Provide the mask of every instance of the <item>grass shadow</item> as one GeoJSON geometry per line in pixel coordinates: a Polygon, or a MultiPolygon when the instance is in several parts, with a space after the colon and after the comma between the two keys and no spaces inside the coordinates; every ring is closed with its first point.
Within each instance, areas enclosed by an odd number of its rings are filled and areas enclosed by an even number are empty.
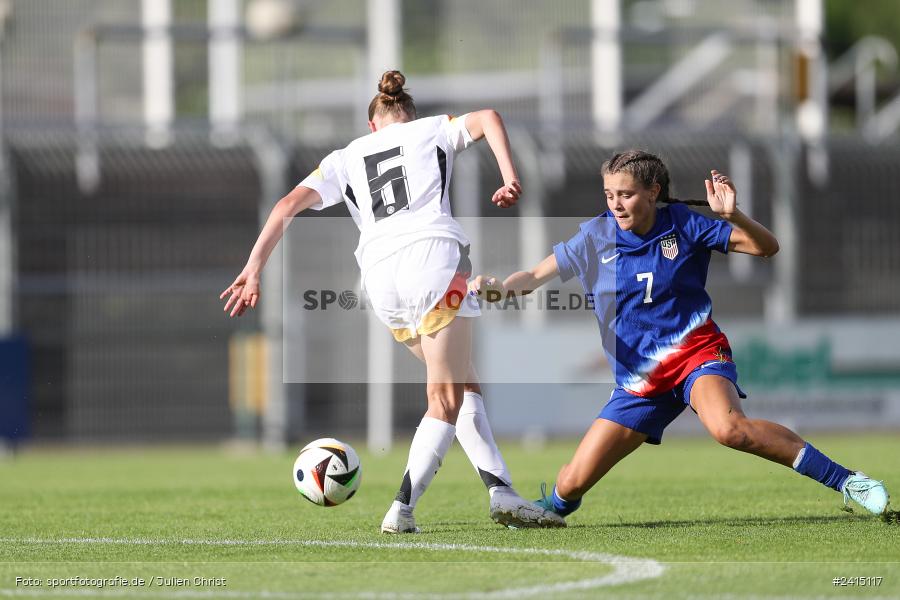
{"type": "Polygon", "coordinates": [[[847,515],[811,516],[761,517],[721,517],[701,519],[682,520],[626,521],[596,525],[596,527],[617,527],[626,528],[630,527],[651,528],[676,528],[695,526],[730,526],[751,527],[755,526],[766,527],[781,525],[801,524],[820,525],[851,520],[856,520],[874,518],[867,515],[847,515]]]}

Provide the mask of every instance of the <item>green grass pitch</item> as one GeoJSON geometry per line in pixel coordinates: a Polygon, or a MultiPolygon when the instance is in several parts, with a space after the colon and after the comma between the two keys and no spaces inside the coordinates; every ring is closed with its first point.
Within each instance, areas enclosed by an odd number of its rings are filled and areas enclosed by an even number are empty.
{"type": "MultiPolygon", "coordinates": [[[[783,467],[720,447],[708,439],[668,439],[662,447],[642,447],[610,473],[591,493],[563,530],[505,530],[488,520],[487,494],[457,445],[415,511],[423,534],[385,537],[377,528],[397,489],[405,460],[405,442],[385,457],[361,453],[363,472],[361,490],[347,504],[321,509],[303,500],[290,483],[294,453],[237,455],[210,448],[32,450],[0,462],[0,597],[233,598],[528,598],[834,597],[885,598],[900,597],[900,527],[863,514],[841,512],[841,496],[783,467]]],[[[900,435],[811,435],[810,440],[836,460],[884,479],[895,494],[900,493],[900,435]]],[[[526,450],[511,441],[502,445],[520,493],[534,498],[542,479],[551,483],[558,468],[572,453],[576,441],[555,442],[540,450],[526,450]]]]}

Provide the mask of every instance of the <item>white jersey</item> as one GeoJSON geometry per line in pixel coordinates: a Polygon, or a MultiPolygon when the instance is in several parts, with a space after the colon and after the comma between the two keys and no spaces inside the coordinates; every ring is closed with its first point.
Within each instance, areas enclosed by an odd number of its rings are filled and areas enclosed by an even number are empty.
{"type": "Polygon", "coordinates": [[[322,201],[311,208],[317,211],[345,200],[352,217],[360,230],[360,239],[355,255],[364,275],[372,265],[405,246],[420,239],[435,237],[453,238],[465,246],[469,243],[461,227],[451,216],[448,189],[455,154],[474,143],[465,125],[466,115],[456,118],[442,115],[389,125],[373,133],[356,139],[343,149],[332,152],[320,163],[319,167],[299,184],[317,191],[322,201]]]}

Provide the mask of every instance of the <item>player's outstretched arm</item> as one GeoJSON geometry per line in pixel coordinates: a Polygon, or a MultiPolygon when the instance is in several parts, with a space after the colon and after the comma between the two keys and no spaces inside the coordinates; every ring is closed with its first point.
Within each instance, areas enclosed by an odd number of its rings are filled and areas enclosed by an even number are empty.
{"type": "Polygon", "coordinates": [[[733,226],[729,241],[729,250],[758,256],[767,257],[774,255],[779,250],[779,244],[773,233],[765,227],[740,211],[736,205],[736,189],[733,183],[727,176],[712,169],[710,179],[705,180],[707,195],[707,200],[712,210],[727,221],[733,226]]]}
{"type": "Polygon", "coordinates": [[[497,301],[509,295],[524,295],[533,291],[559,274],[555,254],[551,254],[530,271],[520,271],[514,273],[501,282],[497,278],[490,275],[477,275],[469,284],[469,289],[476,294],[483,295],[489,301],[497,301]]]}
{"type": "Polygon", "coordinates": [[[220,300],[229,296],[224,307],[225,312],[230,311],[230,317],[241,316],[248,308],[255,308],[260,295],[260,275],[270,255],[283,235],[284,219],[292,217],[320,202],[320,196],[315,190],[302,186],[297,186],[275,204],[251,252],[247,264],[231,285],[220,294],[220,300]]]}
{"type": "Polygon", "coordinates": [[[492,202],[502,208],[506,208],[514,205],[522,194],[522,189],[512,157],[507,133],[501,117],[497,112],[491,109],[470,112],[466,119],[465,126],[475,141],[485,137],[497,161],[504,183],[492,196],[492,202]]]}

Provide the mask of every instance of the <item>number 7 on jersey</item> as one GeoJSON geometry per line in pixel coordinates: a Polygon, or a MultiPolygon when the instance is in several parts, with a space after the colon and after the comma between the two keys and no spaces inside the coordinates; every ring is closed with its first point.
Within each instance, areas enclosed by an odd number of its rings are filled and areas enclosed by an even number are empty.
{"type": "Polygon", "coordinates": [[[652,303],[652,297],[651,297],[653,282],[653,272],[646,272],[644,273],[640,273],[636,275],[638,281],[646,281],[646,288],[643,301],[644,304],[648,303],[652,303]]]}

